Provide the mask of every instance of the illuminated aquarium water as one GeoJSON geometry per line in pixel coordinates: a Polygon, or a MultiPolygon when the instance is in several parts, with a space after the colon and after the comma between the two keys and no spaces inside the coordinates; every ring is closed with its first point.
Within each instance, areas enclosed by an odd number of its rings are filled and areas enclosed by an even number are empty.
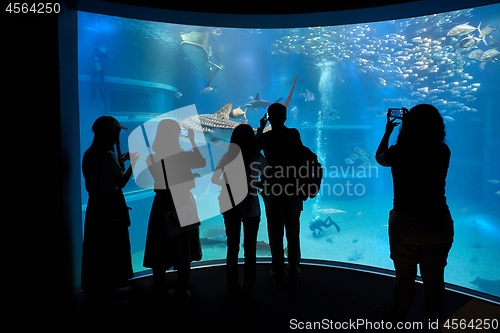
{"type": "MultiPolygon", "coordinates": [[[[268,103],[286,99],[296,76],[297,80],[288,110],[287,126],[299,129],[304,143],[317,153],[325,168],[325,176],[320,194],[314,199],[306,200],[301,218],[301,246],[303,258],[344,262],[391,269],[387,232],[388,214],[392,204],[392,182],[390,169],[379,167],[374,160],[374,154],[385,128],[386,112],[389,107],[411,107],[419,103],[431,103],[439,109],[446,122],[447,142],[452,152],[446,190],[448,202],[455,224],[455,241],[450,253],[445,277],[447,282],[500,297],[500,113],[498,109],[500,66],[499,40],[500,4],[478,8],[413,18],[360,24],[286,29],[245,29],[189,26],[137,20],[78,12],[78,58],[81,152],[86,150],[92,141],[91,124],[101,114],[112,114],[131,129],[122,133],[122,151],[128,151],[128,135],[142,124],[175,109],[193,105],[201,116],[200,125],[211,132],[196,132],[196,138],[207,161],[193,191],[202,219],[200,230],[204,260],[224,259],[226,250],[223,218],[218,212],[217,197],[219,188],[207,180],[225,149],[232,129],[239,122],[246,121],[256,129],[268,103]],[[331,218],[336,224],[319,233],[310,225],[314,218],[331,218]]],[[[153,196],[153,188],[131,181],[124,190],[131,210],[132,225],[130,231],[134,272],[145,270],[142,264],[147,224],[153,196]]],[[[262,214],[257,247],[259,257],[270,257],[265,214],[262,214]]],[[[82,178],[82,213],[84,217],[87,200],[82,178]]],[[[186,115],[178,112],[175,118],[186,128],[186,115]]]]}

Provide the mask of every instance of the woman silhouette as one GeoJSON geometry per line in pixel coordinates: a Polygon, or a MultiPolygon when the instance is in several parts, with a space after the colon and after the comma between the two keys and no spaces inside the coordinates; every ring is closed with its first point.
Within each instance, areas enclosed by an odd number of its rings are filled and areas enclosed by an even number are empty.
{"type": "Polygon", "coordinates": [[[89,195],[85,220],[82,265],[82,288],[87,299],[109,300],[116,296],[119,288],[126,286],[127,280],[133,276],[128,227],[130,223],[129,211],[122,190],[131,177],[132,169],[138,158],[138,154],[121,154],[119,137],[121,129],[128,129],[111,116],[102,116],[97,119],[92,126],[94,137],[92,144],[84,154],[82,162],[82,169],[85,180],[85,187],[89,195]],[[125,171],[123,162],[129,158],[131,162],[130,167],[125,171]]]}
{"type": "MultiPolygon", "coordinates": [[[[152,268],[154,284],[159,296],[164,297],[174,294],[173,290],[165,291],[165,271],[172,267],[177,270],[178,284],[178,289],[175,293],[181,303],[186,307],[189,302],[191,295],[189,290],[190,274],[190,262],[201,260],[201,249],[198,227],[179,234],[169,234],[167,227],[165,213],[177,210],[178,214],[181,207],[191,206],[196,213],[196,206],[191,190],[195,187],[194,177],[198,174],[193,174],[191,170],[195,168],[203,168],[206,164],[206,160],[201,154],[194,140],[194,130],[188,129],[188,136],[194,151],[184,151],[181,147],[179,141],[181,130],[180,126],[175,120],[165,119],[158,124],[156,136],[152,146],[154,153],[147,157],[148,168],[154,180],[154,189],[155,193],[149,219],[143,266],[152,268]]],[[[195,219],[199,220],[195,212],[195,219]]]]}
{"type": "Polygon", "coordinates": [[[241,292],[238,276],[238,256],[240,245],[241,225],[243,225],[244,233],[244,253],[245,259],[243,289],[244,295],[247,299],[251,297],[256,278],[256,246],[261,212],[258,194],[259,178],[263,176],[264,168],[268,165],[266,159],[259,151],[254,132],[251,126],[247,124],[240,124],[234,129],[230,140],[231,144],[227,153],[223,155],[212,176],[212,182],[221,186],[221,197],[228,197],[227,186],[222,170],[226,165],[232,161],[241,153],[245,167],[247,177],[248,193],[245,199],[233,208],[226,211],[221,211],[223,215],[227,239],[226,276],[231,297],[238,297],[241,292]]]}
{"type": "Polygon", "coordinates": [[[454,235],[453,221],[446,201],[445,186],[451,153],[449,147],[444,143],[445,129],[443,118],[434,106],[427,104],[421,104],[414,107],[402,117],[402,126],[395,145],[388,148],[389,138],[395,126],[399,124],[388,116],[385,133],[376,152],[376,158],[379,165],[391,167],[394,190],[393,208],[390,213],[389,228],[390,256],[394,263],[396,275],[394,293],[394,303],[390,315],[394,321],[404,321],[414,298],[415,279],[418,265],[424,285],[425,313],[428,320],[437,320],[442,316],[445,295],[444,272],[449,252],[452,246],[454,235]]]}

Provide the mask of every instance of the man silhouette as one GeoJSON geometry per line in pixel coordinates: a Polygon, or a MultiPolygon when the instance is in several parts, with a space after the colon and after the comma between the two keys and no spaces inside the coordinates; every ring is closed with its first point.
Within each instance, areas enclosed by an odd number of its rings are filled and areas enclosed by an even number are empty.
{"type": "Polygon", "coordinates": [[[297,152],[303,144],[297,129],[285,127],[287,111],[286,106],[277,102],[268,106],[268,112],[260,121],[260,126],[257,132],[257,139],[271,168],[264,175],[269,181],[263,192],[268,228],[269,239],[272,257],[272,268],[270,274],[275,285],[279,288],[283,286],[284,260],[283,238],[286,234],[288,248],[288,276],[292,287],[298,287],[300,270],[299,266],[301,253],[299,233],[300,229],[300,215],[303,208],[303,203],[297,192],[297,179],[298,175],[297,164],[297,152]],[[269,120],[272,130],[263,134],[263,130],[269,120]]]}

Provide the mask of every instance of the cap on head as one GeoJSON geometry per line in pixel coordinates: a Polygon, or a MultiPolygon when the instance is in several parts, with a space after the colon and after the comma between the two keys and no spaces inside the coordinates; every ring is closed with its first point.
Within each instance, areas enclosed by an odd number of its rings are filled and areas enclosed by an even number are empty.
{"type": "Polygon", "coordinates": [[[117,129],[121,129],[128,130],[128,127],[125,126],[119,123],[119,121],[115,118],[111,116],[102,116],[98,118],[97,118],[93,124],[92,129],[94,133],[102,133],[111,131],[117,129]]]}

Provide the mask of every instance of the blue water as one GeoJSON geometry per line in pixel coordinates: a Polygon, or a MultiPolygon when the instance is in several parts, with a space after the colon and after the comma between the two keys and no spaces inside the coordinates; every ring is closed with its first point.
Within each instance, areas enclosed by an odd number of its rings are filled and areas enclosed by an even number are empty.
{"type": "MultiPolygon", "coordinates": [[[[235,109],[249,103],[258,93],[261,99],[273,102],[288,95],[296,74],[298,78],[289,108],[287,126],[299,129],[303,142],[318,154],[326,172],[322,189],[317,198],[306,201],[301,221],[302,257],[353,263],[392,269],[387,240],[387,217],[392,204],[392,183],[390,170],[378,167],[372,156],[383,133],[386,119],[384,114],[389,107],[411,107],[419,103],[433,103],[446,119],[446,141],[453,152],[445,191],[455,224],[456,238],[449,257],[445,278],[447,282],[500,297],[500,242],[500,116],[497,108],[500,53],[496,53],[500,33],[494,29],[500,25],[500,4],[472,9],[400,20],[340,26],[287,29],[239,29],[187,26],[135,20],[80,12],[78,16],[78,38],[80,113],[82,154],[92,141],[91,124],[101,114],[112,114],[130,127],[130,131],[122,131],[122,151],[128,151],[128,135],[141,124],[174,109],[194,104],[199,114],[212,114],[228,103],[235,109]],[[213,90],[205,94],[200,92],[207,86],[202,73],[181,47],[182,35],[195,31],[206,35],[206,51],[210,61],[222,68],[209,83],[213,90]],[[316,216],[324,218],[330,216],[341,229],[329,228],[316,237],[309,228],[309,222],[316,216]],[[474,47],[460,48],[463,38],[481,38],[481,32],[488,35],[474,47]],[[470,31],[459,36],[446,36],[452,28],[468,23],[470,31]],[[95,47],[103,53],[97,67],[93,51],[95,47]],[[477,50],[489,53],[490,57],[479,58],[477,50]],[[100,84],[99,68],[103,72],[104,82],[100,84]],[[91,98],[92,84],[98,93],[91,98]]],[[[197,133],[197,139],[208,162],[194,191],[203,220],[200,231],[203,243],[203,260],[224,259],[225,251],[223,221],[216,208],[218,189],[207,181],[213,168],[227,147],[223,141],[205,143],[203,135],[197,133]]],[[[130,182],[125,189],[132,216],[130,231],[135,272],[141,271],[147,222],[152,200],[152,189],[130,182]]],[[[265,214],[263,214],[259,234],[258,256],[270,258],[265,214]]],[[[265,110],[247,108],[246,113],[247,122],[256,128],[265,110]]],[[[82,178],[82,211],[84,215],[87,199],[82,178]]]]}

